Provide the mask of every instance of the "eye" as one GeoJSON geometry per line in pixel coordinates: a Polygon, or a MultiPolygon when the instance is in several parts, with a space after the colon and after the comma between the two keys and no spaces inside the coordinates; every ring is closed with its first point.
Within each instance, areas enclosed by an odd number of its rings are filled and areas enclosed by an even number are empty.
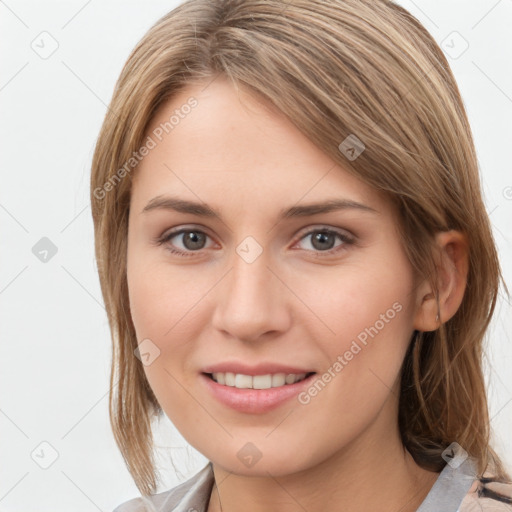
{"type": "MultiPolygon", "coordinates": [[[[201,230],[189,228],[191,229],[182,229],[165,234],[154,242],[158,245],[165,245],[167,250],[174,254],[185,257],[194,255],[194,253],[206,248],[205,243],[209,236],[201,230]],[[175,242],[171,243],[174,238],[175,242]]],[[[354,238],[341,231],[334,230],[330,228],[318,228],[320,229],[311,230],[301,237],[300,241],[304,240],[310,237],[310,245],[313,249],[304,249],[308,251],[312,251],[322,254],[330,255],[346,249],[346,246],[354,243],[354,238]],[[339,244],[335,245],[336,237],[340,240],[339,244]]]]}
{"type": "Polygon", "coordinates": [[[319,228],[308,232],[300,239],[301,241],[310,238],[310,242],[309,244],[313,249],[313,251],[330,255],[346,249],[346,246],[354,243],[354,238],[343,232],[331,229],[332,228],[319,228]],[[334,244],[337,237],[342,242],[337,245],[334,244]]]}
{"type": "Polygon", "coordinates": [[[156,240],[157,245],[161,245],[166,244],[166,248],[172,253],[182,256],[192,256],[194,252],[197,252],[205,248],[204,246],[206,239],[210,237],[205,233],[196,229],[180,229],[180,230],[168,233],[156,240]],[[176,249],[176,241],[172,245],[170,241],[175,238],[182,243],[182,248],[176,249]]]}

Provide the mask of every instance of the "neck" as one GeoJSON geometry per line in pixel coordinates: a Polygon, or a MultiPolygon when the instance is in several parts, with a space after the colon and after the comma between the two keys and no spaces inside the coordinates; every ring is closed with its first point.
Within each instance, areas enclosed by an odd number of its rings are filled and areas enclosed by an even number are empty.
{"type": "Polygon", "coordinates": [[[327,510],[338,511],[346,510],[357,511],[378,510],[382,512],[415,512],[425,498],[439,475],[423,469],[415,463],[411,455],[403,448],[397,426],[393,435],[380,428],[381,436],[376,436],[375,428],[379,426],[374,424],[355,440],[319,464],[301,471],[279,477],[267,476],[250,477],[234,474],[213,464],[215,480],[207,512],[236,512],[243,502],[245,512],[318,512],[327,510]]]}

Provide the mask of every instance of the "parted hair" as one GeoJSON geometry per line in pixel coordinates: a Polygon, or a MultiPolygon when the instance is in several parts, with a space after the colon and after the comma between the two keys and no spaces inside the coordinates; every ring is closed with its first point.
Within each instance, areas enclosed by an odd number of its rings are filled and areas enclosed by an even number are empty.
{"type": "Polygon", "coordinates": [[[234,85],[268,101],[306,136],[343,168],[390,198],[399,209],[401,241],[416,276],[429,280],[438,294],[434,234],[453,229],[465,233],[469,244],[469,267],[464,298],[455,315],[432,332],[414,332],[402,368],[398,420],[403,444],[422,468],[439,472],[445,464],[441,454],[454,440],[477,460],[479,475],[490,467],[498,479],[511,480],[493,447],[483,367],[487,329],[494,311],[502,278],[496,247],[483,199],[474,142],[459,89],[442,50],[420,22],[405,9],[388,0],[187,0],[156,22],[131,52],[118,80],[96,144],[92,162],[91,197],[97,267],[112,336],[112,360],[109,403],[110,419],[115,439],[140,493],[154,494],[158,481],[153,448],[152,420],[163,412],[147,381],[141,361],[134,355],[137,339],[130,313],[127,282],[127,232],[132,180],[138,166],[125,166],[147,139],[147,129],[159,106],[192,83],[207,83],[222,74],[234,85]],[[340,148],[345,140],[359,141],[360,156],[349,158],[340,148]]]}

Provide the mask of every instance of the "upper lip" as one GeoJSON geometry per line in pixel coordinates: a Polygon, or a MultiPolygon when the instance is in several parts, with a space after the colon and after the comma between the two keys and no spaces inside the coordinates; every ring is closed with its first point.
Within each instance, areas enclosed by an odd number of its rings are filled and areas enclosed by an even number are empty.
{"type": "Polygon", "coordinates": [[[224,373],[228,372],[236,374],[242,374],[251,376],[281,373],[290,374],[314,373],[312,369],[307,369],[275,363],[262,363],[255,365],[248,365],[243,363],[231,361],[233,362],[226,362],[210,365],[202,369],[202,373],[210,373],[219,372],[224,373]]]}

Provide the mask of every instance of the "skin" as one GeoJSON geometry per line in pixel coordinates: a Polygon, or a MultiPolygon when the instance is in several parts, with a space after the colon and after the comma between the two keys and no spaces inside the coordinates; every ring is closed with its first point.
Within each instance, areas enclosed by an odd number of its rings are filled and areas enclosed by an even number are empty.
{"type": "MultiPolygon", "coordinates": [[[[193,95],[199,103],[142,161],[134,177],[129,221],[127,269],[131,312],[139,343],[149,337],[161,353],[145,370],[149,382],[165,413],[191,445],[213,462],[215,481],[208,512],[239,510],[240,502],[248,512],[344,510],[416,511],[439,474],[420,468],[401,444],[397,422],[400,367],[414,330],[432,331],[438,327],[436,302],[428,282],[418,282],[399,242],[397,213],[384,197],[331,160],[273,108],[219,77],[209,85],[190,85],[160,107],[150,125],[148,135],[193,95]],[[239,413],[214,400],[198,377],[205,365],[234,359],[252,364],[267,361],[298,365],[323,374],[366,328],[372,326],[396,302],[402,308],[307,405],[294,399],[264,414],[239,413]],[[374,212],[354,208],[297,218],[278,219],[281,208],[319,202],[333,198],[344,198],[368,205],[374,212]],[[155,196],[171,194],[187,200],[204,202],[221,212],[221,220],[161,208],[142,211],[155,196]],[[202,246],[192,246],[180,234],[158,246],[154,240],[181,226],[208,235],[202,246]],[[264,252],[249,264],[235,250],[248,235],[254,238],[264,252]],[[236,454],[249,441],[263,454],[253,467],[245,467],[236,454]],[[314,244],[314,234],[328,227],[353,238],[350,244],[335,236],[322,245],[314,244]],[[189,253],[184,257],[170,253],[170,247],[189,253]],[[324,255],[329,248],[340,249],[336,254],[324,255]]],[[[462,234],[453,231],[438,234],[441,318],[446,322],[456,311],[462,299],[467,271],[466,243],[462,234]]]]}

